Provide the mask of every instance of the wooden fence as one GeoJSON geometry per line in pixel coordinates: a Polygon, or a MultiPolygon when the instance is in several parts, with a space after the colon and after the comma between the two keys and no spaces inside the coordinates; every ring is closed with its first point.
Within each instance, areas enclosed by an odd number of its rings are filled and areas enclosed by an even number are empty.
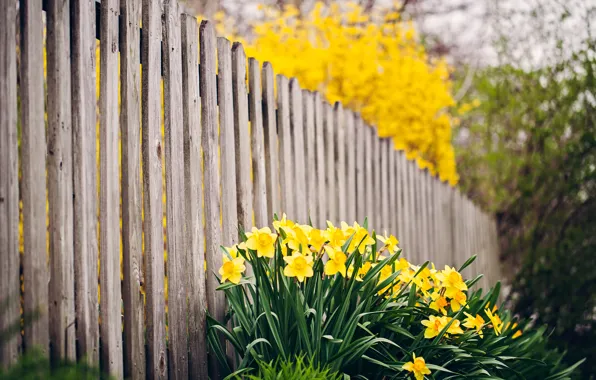
{"type": "Polygon", "coordinates": [[[230,245],[237,240],[237,225],[266,225],[274,212],[284,212],[297,221],[323,226],[326,222],[365,220],[378,231],[390,231],[399,237],[407,259],[420,263],[429,259],[440,265],[462,263],[474,253],[479,257],[466,274],[485,273],[482,287],[499,279],[495,221],[476,207],[456,189],[419,169],[350,110],[326,103],[320,94],[302,90],[297,80],[274,75],[271,65],[246,58],[242,46],[215,36],[213,24],[181,13],[177,1],[127,0],[46,0],[0,0],[0,288],[1,294],[0,331],[26,315],[39,313],[32,323],[25,323],[23,334],[0,343],[0,365],[12,364],[19,353],[38,345],[52,358],[69,358],[98,363],[117,378],[206,379],[208,369],[205,336],[205,308],[217,319],[224,319],[225,300],[211,271],[221,266],[220,244],[230,245]],[[96,51],[100,51],[100,75],[96,78],[96,51]],[[19,238],[24,240],[23,253],[19,247],[19,238]],[[161,205],[165,187],[165,209],[161,205]]]}

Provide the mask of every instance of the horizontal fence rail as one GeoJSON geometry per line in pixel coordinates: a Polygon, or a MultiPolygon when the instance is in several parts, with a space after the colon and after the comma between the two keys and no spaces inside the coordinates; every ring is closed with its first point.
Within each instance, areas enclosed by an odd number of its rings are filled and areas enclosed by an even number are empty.
{"type": "Polygon", "coordinates": [[[220,321],[225,318],[225,299],[214,274],[221,265],[219,246],[237,243],[239,224],[245,229],[270,223],[274,213],[317,226],[367,220],[370,228],[398,236],[406,258],[418,264],[430,259],[439,266],[460,264],[475,253],[479,257],[463,274],[468,277],[484,272],[485,276],[477,285],[484,288],[500,279],[495,221],[453,187],[417,167],[359,116],[339,103],[329,104],[320,93],[303,90],[296,79],[274,74],[273,66],[246,57],[242,45],[215,36],[213,24],[182,13],[176,0],[82,0],[0,1],[0,293],[0,332],[16,327],[24,316],[23,332],[0,342],[0,367],[15,363],[19,354],[36,346],[53,359],[85,360],[119,378],[217,379],[219,373],[214,358],[208,356],[205,334],[206,312],[220,321]]]}

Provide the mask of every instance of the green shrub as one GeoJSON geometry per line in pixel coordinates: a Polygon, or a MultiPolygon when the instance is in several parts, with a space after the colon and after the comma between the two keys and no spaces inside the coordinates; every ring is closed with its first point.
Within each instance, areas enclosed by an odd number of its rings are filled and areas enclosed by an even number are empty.
{"type": "Polygon", "coordinates": [[[330,224],[325,231],[291,222],[284,217],[274,223],[277,234],[264,227],[242,235],[244,243],[224,249],[224,263],[219,273],[222,284],[218,289],[226,293],[229,311],[228,320],[222,324],[208,317],[208,336],[210,347],[227,373],[234,375],[246,374],[259,368],[259,363],[288,362],[303,355],[311,360],[312,366],[320,366],[333,372],[370,379],[414,377],[439,379],[472,378],[513,379],[566,379],[580,363],[568,368],[560,365],[562,354],[545,349],[546,333],[544,328],[533,329],[526,321],[521,323],[509,313],[495,309],[500,287],[498,283],[491,291],[471,290],[481,276],[465,281],[459,272],[473,262],[474,256],[458,270],[448,267],[440,271],[428,262],[416,267],[403,257],[395,237],[378,237],[357,224],[337,227],[330,224]],[[236,368],[228,360],[221,336],[235,348],[236,368]],[[255,276],[244,276],[247,262],[255,276]]]}
{"type": "Polygon", "coordinates": [[[303,356],[299,356],[288,360],[277,360],[273,362],[258,362],[258,371],[256,375],[249,375],[245,377],[251,380],[277,380],[281,379],[286,380],[341,380],[343,376],[333,373],[328,369],[322,369],[317,366],[313,365],[312,361],[307,361],[303,356]]]}

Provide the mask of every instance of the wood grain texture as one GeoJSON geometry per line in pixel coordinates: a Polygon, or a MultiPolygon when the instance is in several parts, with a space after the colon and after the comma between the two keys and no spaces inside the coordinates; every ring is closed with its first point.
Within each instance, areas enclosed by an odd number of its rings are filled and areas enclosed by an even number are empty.
{"type": "MultiPolygon", "coordinates": [[[[3,310],[0,314],[0,331],[5,331],[12,327],[14,323],[19,321],[19,294],[20,290],[19,267],[19,204],[18,181],[17,102],[17,91],[16,40],[16,3],[11,1],[1,1],[0,6],[0,155],[0,210],[0,260],[2,264],[0,268],[0,304],[3,310]]],[[[7,339],[0,342],[0,368],[5,368],[16,362],[20,351],[20,334],[13,334],[7,339]]]]}
{"type": "Polygon", "coordinates": [[[124,320],[124,378],[141,379],[146,378],[146,366],[144,332],[144,303],[142,291],[143,278],[142,231],[141,147],[140,145],[141,123],[140,45],[141,0],[120,0],[120,30],[121,62],[120,66],[121,82],[121,102],[122,174],[121,178],[122,194],[122,235],[123,257],[123,290],[124,320]]]}
{"type": "Polygon", "coordinates": [[[100,293],[101,305],[100,310],[101,322],[100,326],[101,346],[100,354],[103,370],[118,379],[123,378],[123,356],[121,322],[120,247],[119,211],[120,198],[118,162],[119,158],[118,92],[118,27],[119,5],[117,0],[105,0],[101,4],[100,77],[100,239],[100,293]]]}
{"type": "Polygon", "coordinates": [[[234,43],[232,49],[232,78],[234,101],[234,132],[236,148],[236,188],[238,207],[238,221],[245,230],[249,230],[253,225],[253,206],[252,183],[251,175],[252,171],[251,165],[250,132],[248,122],[248,105],[246,59],[244,49],[240,43],[234,43]]]}
{"type": "Polygon", "coordinates": [[[381,178],[383,174],[381,168],[381,156],[382,146],[380,138],[377,135],[375,126],[370,128],[373,134],[372,138],[373,146],[373,174],[374,182],[372,195],[374,204],[373,216],[373,223],[372,227],[379,233],[382,233],[383,224],[382,215],[383,215],[382,210],[385,207],[382,203],[382,185],[381,178]]]}
{"type": "Polygon", "coordinates": [[[400,247],[403,246],[403,242],[405,238],[405,234],[406,228],[404,220],[406,211],[404,202],[405,190],[404,156],[402,151],[395,151],[396,181],[396,195],[397,199],[396,217],[396,228],[394,234],[400,241],[400,247]]]}
{"type": "MultiPolygon", "coordinates": [[[[47,356],[49,352],[48,299],[48,285],[49,278],[47,260],[46,237],[46,134],[44,115],[43,31],[42,2],[26,0],[20,3],[21,34],[20,47],[20,63],[21,137],[21,151],[23,218],[23,238],[24,242],[23,267],[24,286],[27,290],[24,294],[24,315],[38,313],[38,317],[24,326],[24,343],[25,349],[35,346],[41,350],[42,355],[47,356]]],[[[89,321],[93,319],[92,311],[84,306],[77,310],[87,310],[90,314],[77,315],[77,319],[83,320],[83,325],[91,326],[89,321]]],[[[87,175],[87,179],[95,178],[96,171],[94,167],[87,175]]],[[[89,356],[91,361],[98,360],[98,346],[95,353],[89,356]]],[[[96,321],[94,333],[97,343],[99,338],[98,326],[96,321]]],[[[97,319],[97,288],[95,294],[95,322],[97,319]]],[[[94,187],[93,199],[88,203],[96,202],[97,187],[94,187]]],[[[89,341],[81,341],[81,346],[89,349],[89,341]]],[[[93,203],[93,218],[96,222],[96,203],[93,203]]],[[[95,228],[95,259],[97,256],[97,237],[95,228]]],[[[93,120],[95,120],[95,104],[93,104],[93,120]]],[[[97,275],[92,277],[97,287],[97,275]]],[[[93,65],[95,65],[95,51],[93,51],[93,65]]],[[[73,64],[73,71],[76,71],[77,64],[73,64]]],[[[96,259],[92,265],[98,268],[96,259]]],[[[73,52],[73,63],[77,61],[73,52]]],[[[95,132],[95,121],[91,131],[95,132]]],[[[81,2],[81,8],[87,3],[81,2]]],[[[8,99],[3,94],[2,99],[8,99]]],[[[92,141],[95,145],[95,135],[92,141]]],[[[95,163],[95,154],[92,162],[95,163]]]]}
{"type": "Polygon", "coordinates": [[[364,221],[364,219],[367,215],[366,204],[366,166],[365,155],[366,143],[365,145],[367,128],[363,123],[360,115],[355,115],[355,136],[357,143],[355,147],[356,163],[356,219],[361,225],[364,221]]]}
{"type": "Polygon", "coordinates": [[[390,214],[391,206],[389,192],[390,187],[389,182],[390,178],[389,161],[389,139],[382,139],[380,142],[380,164],[381,194],[380,201],[381,205],[380,209],[381,221],[379,225],[379,232],[388,236],[391,232],[390,214]]]}
{"type": "Polygon", "coordinates": [[[365,203],[365,217],[368,222],[368,227],[370,231],[374,224],[374,188],[373,165],[373,147],[372,140],[374,131],[367,125],[363,123],[361,128],[364,129],[364,138],[363,142],[364,146],[364,175],[365,189],[363,193],[367,195],[364,199],[365,203]]]}
{"type": "Polygon", "coordinates": [[[280,168],[277,125],[276,114],[276,99],[274,93],[274,79],[272,65],[268,62],[264,62],[262,70],[262,81],[263,97],[262,101],[263,117],[263,122],[265,137],[265,166],[267,174],[266,178],[267,194],[267,208],[269,212],[268,219],[269,225],[273,218],[273,214],[279,214],[281,210],[280,201],[280,168]]]}
{"type": "Polygon", "coordinates": [[[297,222],[306,224],[308,222],[307,217],[308,205],[306,201],[305,149],[303,115],[302,98],[302,92],[297,79],[293,77],[290,81],[290,112],[291,128],[293,144],[294,177],[295,199],[294,198],[295,216],[297,222]]]}
{"type": "Polygon", "coordinates": [[[164,251],[162,191],[162,145],[160,128],[161,101],[160,97],[161,45],[162,34],[160,1],[143,0],[142,9],[143,40],[142,51],[142,126],[142,151],[144,224],[145,270],[147,348],[147,377],[157,379],[167,378],[167,369],[165,323],[164,268],[164,251]]]}
{"type": "Polygon", "coordinates": [[[73,210],[72,194],[73,192],[72,153],[71,83],[70,78],[70,5],[68,1],[53,0],[48,2],[47,19],[47,78],[48,158],[47,165],[50,232],[50,261],[49,308],[50,358],[54,360],[65,358],[72,360],[76,359],[75,342],[74,271],[73,210]]]}
{"type": "Polygon", "coordinates": [[[222,37],[217,38],[218,66],[217,94],[219,107],[219,138],[221,153],[221,166],[222,180],[221,184],[222,244],[229,247],[238,241],[238,212],[236,154],[234,115],[234,102],[232,76],[232,63],[230,42],[222,37]]]}
{"type": "Polygon", "coordinates": [[[397,152],[393,148],[393,143],[390,139],[388,142],[388,171],[389,180],[388,178],[389,204],[388,206],[389,210],[389,233],[397,237],[398,236],[397,225],[397,215],[401,211],[399,207],[399,194],[396,189],[397,181],[397,171],[396,164],[397,152]]]}
{"type": "Polygon", "coordinates": [[[183,115],[181,111],[183,105],[182,96],[182,68],[180,11],[177,0],[166,0],[164,6],[164,15],[162,19],[162,25],[164,33],[163,42],[164,94],[165,136],[166,224],[168,259],[167,257],[168,289],[168,333],[169,375],[170,379],[188,379],[187,306],[187,300],[186,293],[189,285],[186,274],[187,266],[186,255],[185,213],[184,170],[183,115]]]}
{"type": "Polygon", "coordinates": [[[98,245],[97,222],[96,126],[96,82],[95,3],[91,1],[77,1],[73,3],[72,42],[72,56],[71,60],[72,74],[73,169],[74,179],[74,207],[75,295],[77,351],[77,357],[86,359],[90,365],[99,365],[99,315],[97,269],[98,245]]]}
{"type": "Polygon", "coordinates": [[[336,171],[335,151],[336,147],[336,139],[333,108],[328,103],[324,103],[323,107],[324,111],[325,145],[326,161],[327,165],[326,170],[326,198],[327,212],[326,219],[334,224],[338,224],[338,203],[337,199],[335,175],[336,171]]]}
{"type": "MultiPolygon", "coordinates": [[[[218,166],[217,99],[216,76],[216,41],[214,27],[209,21],[202,21],[200,28],[200,77],[202,141],[204,169],[204,204],[207,271],[206,287],[207,295],[207,302],[210,316],[223,323],[225,314],[225,298],[222,292],[215,291],[219,283],[214,273],[222,266],[222,256],[219,247],[221,242],[220,205],[219,188],[220,180],[218,166]]],[[[210,378],[218,378],[219,374],[216,357],[210,357],[210,378]]]]}
{"type": "Polygon", "coordinates": [[[280,179],[281,192],[280,205],[280,211],[287,214],[289,218],[296,219],[294,192],[294,183],[293,178],[294,168],[292,158],[292,140],[290,124],[290,112],[289,89],[288,78],[277,74],[277,117],[279,145],[280,179]]]}
{"type": "Polygon", "coordinates": [[[307,90],[302,90],[302,99],[305,136],[305,156],[306,168],[305,172],[306,190],[307,217],[313,221],[313,223],[318,224],[318,210],[320,203],[318,197],[317,167],[316,144],[314,112],[314,94],[307,90]]]}
{"type": "Polygon", "coordinates": [[[347,219],[347,201],[346,197],[347,189],[347,183],[346,179],[347,175],[347,165],[346,156],[347,152],[346,147],[346,132],[345,128],[343,106],[338,101],[334,105],[334,126],[336,138],[336,170],[335,174],[336,194],[338,202],[337,211],[337,215],[338,221],[343,221],[350,223],[347,219]]]}
{"type": "Polygon", "coordinates": [[[254,190],[253,195],[253,203],[255,224],[260,227],[264,226],[268,224],[269,215],[267,207],[267,174],[265,166],[266,157],[265,154],[265,133],[263,125],[263,116],[261,80],[261,75],[259,62],[253,58],[249,58],[248,63],[249,99],[249,103],[251,131],[251,155],[252,161],[254,190]]]}
{"type": "Polygon", "coordinates": [[[324,109],[320,93],[316,92],[314,94],[314,119],[316,146],[315,150],[317,177],[317,192],[316,196],[318,205],[317,226],[319,228],[324,228],[325,226],[327,210],[326,197],[327,191],[325,182],[326,178],[325,144],[324,114],[323,116],[324,109]]]}
{"type": "Polygon", "coordinates": [[[344,118],[346,150],[346,169],[346,218],[346,222],[352,224],[356,219],[356,151],[359,144],[355,134],[354,113],[347,109],[343,112],[344,118]]]}
{"type": "Polygon", "coordinates": [[[206,315],[205,311],[207,307],[206,296],[204,262],[203,193],[202,187],[203,179],[202,174],[201,129],[198,64],[198,28],[197,21],[194,17],[184,14],[181,16],[182,34],[182,61],[183,113],[185,196],[186,203],[187,259],[188,265],[187,272],[189,287],[187,292],[188,302],[189,375],[191,379],[204,379],[208,378],[206,331],[206,315]]]}

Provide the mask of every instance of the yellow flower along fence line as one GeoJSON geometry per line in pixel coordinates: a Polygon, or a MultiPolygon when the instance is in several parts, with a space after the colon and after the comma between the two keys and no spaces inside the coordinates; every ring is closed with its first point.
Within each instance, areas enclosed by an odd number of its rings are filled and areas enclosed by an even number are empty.
{"type": "Polygon", "coordinates": [[[226,294],[228,313],[223,324],[208,316],[210,347],[224,370],[223,375],[238,376],[256,375],[263,363],[307,357],[313,367],[327,369],[331,376],[370,379],[407,378],[424,379],[484,378],[499,379],[564,379],[576,368],[558,364],[561,354],[545,349],[546,330],[536,327],[529,321],[520,321],[508,311],[497,309],[500,284],[484,289],[477,287],[482,274],[466,280],[460,273],[475,261],[475,256],[466,261],[459,269],[446,265],[440,270],[430,260],[418,265],[407,261],[395,235],[381,236],[367,229],[368,222],[336,225],[327,221],[327,228],[321,229],[289,220],[284,213],[281,219],[274,218],[273,227],[252,228],[250,232],[241,231],[242,243],[222,248],[222,264],[218,271],[221,284],[217,290],[226,294]],[[222,339],[234,349],[227,351],[222,339]]]}

